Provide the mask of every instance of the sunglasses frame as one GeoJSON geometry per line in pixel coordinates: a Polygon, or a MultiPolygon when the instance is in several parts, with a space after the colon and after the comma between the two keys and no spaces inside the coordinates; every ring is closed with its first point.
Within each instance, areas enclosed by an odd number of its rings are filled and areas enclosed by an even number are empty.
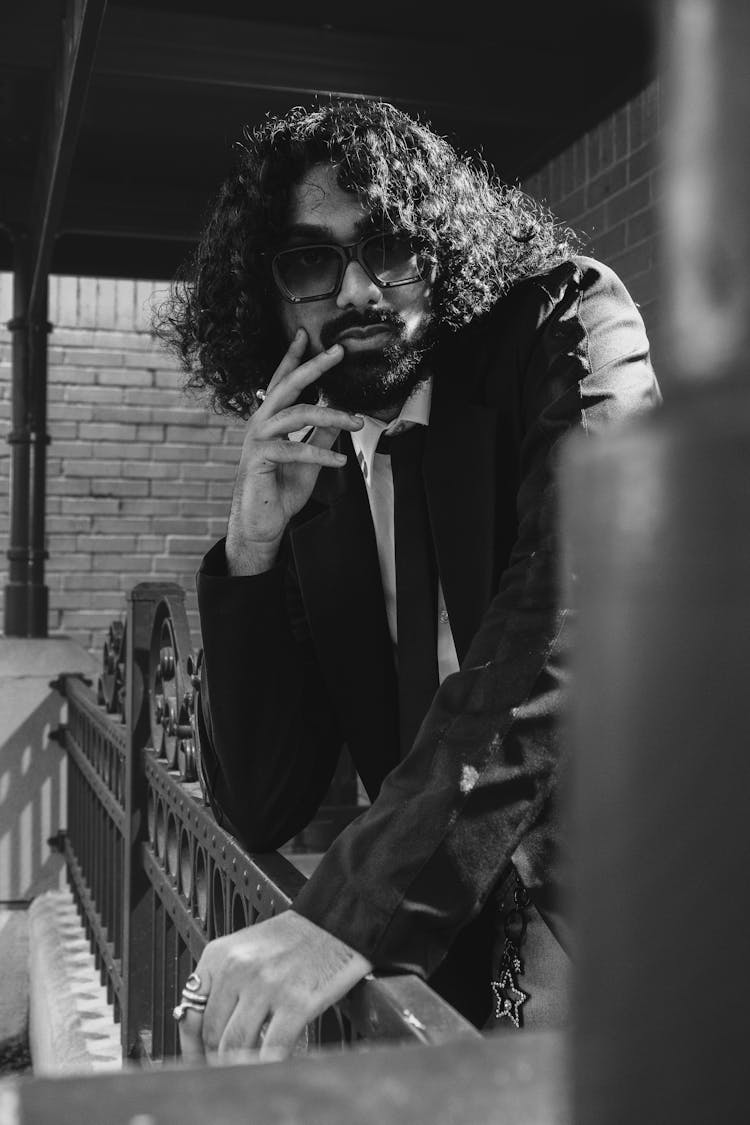
{"type": "Polygon", "coordinates": [[[290,303],[298,304],[327,299],[337,296],[341,288],[348,265],[353,261],[357,261],[369,279],[381,288],[393,288],[415,283],[424,279],[422,255],[417,254],[418,270],[417,276],[403,280],[392,282],[381,282],[364,261],[364,248],[368,242],[396,232],[385,231],[368,234],[355,242],[343,245],[334,243],[315,243],[285,248],[274,253],[271,262],[272,274],[277,287],[283,298],[290,303]],[[294,297],[283,283],[278,265],[278,259],[285,254],[309,249],[331,249],[338,255],[341,264],[338,280],[335,286],[324,293],[305,297],[294,297]]]}

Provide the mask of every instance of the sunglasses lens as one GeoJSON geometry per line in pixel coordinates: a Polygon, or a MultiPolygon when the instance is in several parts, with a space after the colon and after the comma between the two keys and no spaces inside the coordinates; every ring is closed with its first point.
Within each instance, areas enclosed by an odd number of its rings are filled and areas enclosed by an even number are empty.
{"type": "Polygon", "coordinates": [[[301,299],[322,296],[332,293],[338,288],[341,268],[341,258],[334,248],[326,246],[309,246],[283,251],[276,255],[274,265],[277,276],[283,286],[294,299],[301,299]]]}
{"type": "Polygon", "coordinates": [[[381,284],[385,286],[421,278],[421,263],[419,254],[415,250],[412,240],[406,235],[395,233],[385,233],[368,238],[363,246],[362,253],[368,268],[381,284]]]}

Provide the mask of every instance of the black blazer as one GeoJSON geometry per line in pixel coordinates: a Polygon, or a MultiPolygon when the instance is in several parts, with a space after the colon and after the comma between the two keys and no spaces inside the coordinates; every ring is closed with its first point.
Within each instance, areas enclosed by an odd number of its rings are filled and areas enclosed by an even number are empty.
{"type": "Polygon", "coordinates": [[[660,402],[643,323],[623,284],[607,266],[582,256],[516,285],[487,316],[449,337],[430,357],[435,382],[424,459],[424,476],[441,578],[461,669],[442,683],[411,750],[400,762],[396,681],[366,489],[347,433],[339,444],[350,455],[344,470],[322,470],[314,494],[290,527],[276,567],[258,577],[228,578],[221,542],[207,554],[197,579],[205,662],[201,717],[205,775],[215,813],[253,852],[277,848],[311,820],[330,783],[342,743],[346,743],[373,804],[337,838],[293,907],[361,952],[381,970],[419,972],[479,1025],[489,1005],[489,896],[512,859],[543,916],[564,946],[567,942],[560,896],[564,858],[556,799],[565,748],[559,721],[564,700],[569,623],[562,578],[556,471],[562,439],[573,432],[597,433],[660,402]]]}

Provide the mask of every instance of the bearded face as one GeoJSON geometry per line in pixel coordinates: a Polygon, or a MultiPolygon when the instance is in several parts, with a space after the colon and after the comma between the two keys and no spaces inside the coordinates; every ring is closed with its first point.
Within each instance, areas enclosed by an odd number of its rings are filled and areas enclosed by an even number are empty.
{"type": "MultiPolygon", "coordinates": [[[[358,260],[349,260],[343,270],[338,290],[325,298],[296,303],[279,300],[279,318],[288,343],[300,327],[306,330],[308,341],[308,358],[339,342],[344,349],[344,358],[319,381],[318,387],[328,403],[341,409],[383,417],[394,417],[407,397],[423,379],[422,360],[434,341],[432,314],[432,288],[434,277],[420,277],[407,283],[390,286],[378,284],[358,260]]],[[[313,166],[292,192],[285,248],[310,247],[313,253],[316,245],[354,246],[373,227],[373,218],[355,194],[340,187],[335,166],[321,164],[313,166]]]]}

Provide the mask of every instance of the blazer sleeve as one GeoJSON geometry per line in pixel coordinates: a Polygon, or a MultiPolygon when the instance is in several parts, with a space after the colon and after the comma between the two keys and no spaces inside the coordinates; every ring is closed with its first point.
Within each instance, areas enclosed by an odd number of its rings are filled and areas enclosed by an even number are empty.
{"type": "Polygon", "coordinates": [[[198,713],[202,774],[215,817],[252,852],[276,850],[312,820],[333,777],[342,742],[338,722],[319,671],[294,574],[283,548],[277,566],[262,574],[249,577],[228,577],[223,539],[205,556],[196,578],[203,647],[200,705],[198,713]]]}
{"type": "Polygon", "coordinates": [[[642,318],[621,281],[609,268],[583,257],[529,284],[507,307],[502,346],[489,346],[483,376],[487,396],[500,395],[512,374],[505,370],[508,331],[515,334],[512,351],[519,357],[515,391],[521,433],[516,541],[507,567],[460,670],[442,683],[409,754],[388,776],[375,802],[337,838],[295,901],[294,909],[361,952],[379,969],[432,975],[460,930],[476,916],[511,860],[539,905],[550,880],[560,842],[557,794],[563,758],[560,718],[564,707],[570,615],[562,600],[556,464],[568,434],[598,434],[614,423],[660,403],[642,318]]]}

